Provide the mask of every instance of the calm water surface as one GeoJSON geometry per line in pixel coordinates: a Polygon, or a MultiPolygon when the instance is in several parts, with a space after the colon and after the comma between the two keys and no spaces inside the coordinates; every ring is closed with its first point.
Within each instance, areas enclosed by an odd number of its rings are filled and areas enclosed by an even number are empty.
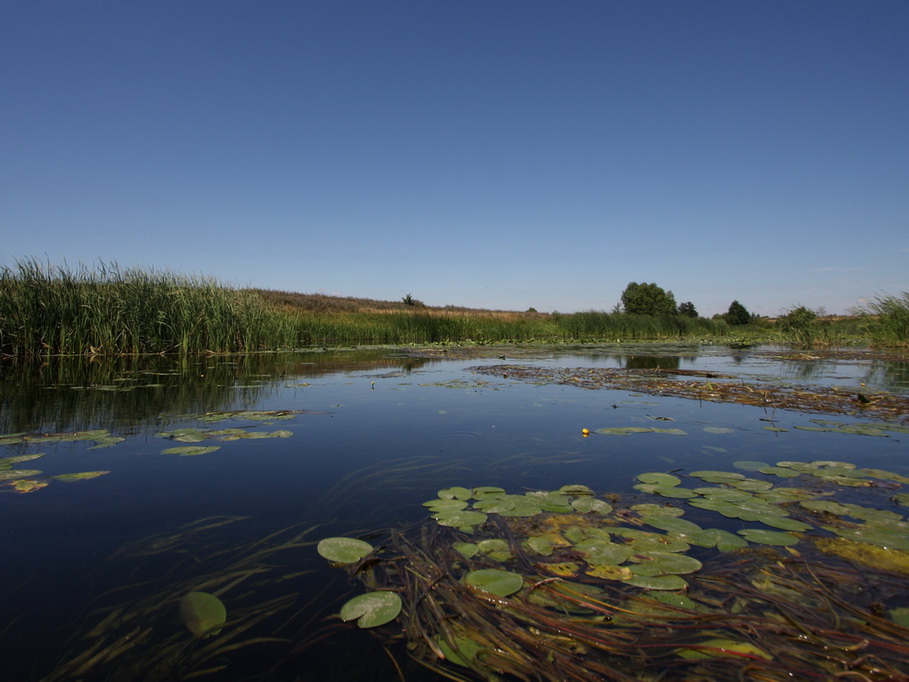
{"type": "MultiPolygon", "coordinates": [[[[194,359],[52,360],[42,365],[3,364],[0,433],[67,433],[101,428],[125,440],[108,448],[92,450],[93,440],[0,445],[0,458],[43,453],[42,458],[14,465],[49,485],[28,494],[17,494],[6,482],[0,486],[0,546],[4,547],[0,570],[0,680],[40,680],[80,647],[80,638],[93,627],[92,610],[141,597],[143,581],[186,580],[161,557],[109,559],[123,546],[157,534],[179,534],[181,526],[209,517],[246,517],[212,533],[193,561],[202,566],[224,548],[244,547],[288,526],[317,527],[310,538],[364,534],[425,519],[422,503],[447,486],[499,485],[512,492],[581,482],[601,492],[631,493],[635,475],[647,471],[730,467],[733,460],[843,460],[909,475],[909,454],[904,437],[881,438],[791,430],[823,415],[557,385],[538,385],[472,372],[470,367],[507,361],[551,367],[660,367],[737,373],[745,380],[909,393],[909,365],[860,357],[837,361],[809,357],[797,360],[773,349],[640,345],[499,351],[506,356],[467,359],[417,358],[400,349],[377,349],[194,359]],[[289,437],[218,442],[220,450],[196,457],[162,453],[182,444],[158,435],[185,427],[293,432],[289,437]],[[665,426],[667,421],[688,435],[583,436],[580,430],[622,426],[665,426]],[[199,421],[202,414],[239,410],[301,411],[290,419],[199,421]],[[51,476],[89,471],[111,472],[91,480],[64,482],[51,476]],[[719,426],[733,430],[720,435],[703,429],[719,426]],[[768,423],[788,431],[767,431],[768,423]]],[[[294,569],[307,572],[304,580],[287,580],[314,622],[298,616],[285,635],[295,645],[271,644],[236,651],[227,669],[202,679],[398,679],[386,653],[368,633],[346,629],[310,648],[301,646],[349,596],[361,591],[308,547],[293,554],[294,569]]],[[[408,679],[438,679],[405,666],[408,679]]],[[[174,605],[172,628],[183,629],[174,605]]],[[[842,422],[860,421],[853,416],[827,416],[842,422]]]]}

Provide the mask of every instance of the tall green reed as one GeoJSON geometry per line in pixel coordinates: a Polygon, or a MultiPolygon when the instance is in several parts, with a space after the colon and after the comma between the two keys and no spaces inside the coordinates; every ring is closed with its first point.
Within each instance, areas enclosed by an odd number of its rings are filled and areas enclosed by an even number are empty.
{"type": "Polygon", "coordinates": [[[903,292],[901,296],[883,295],[876,298],[859,311],[867,315],[868,333],[876,345],[894,347],[909,346],[909,292],[903,292]]]}

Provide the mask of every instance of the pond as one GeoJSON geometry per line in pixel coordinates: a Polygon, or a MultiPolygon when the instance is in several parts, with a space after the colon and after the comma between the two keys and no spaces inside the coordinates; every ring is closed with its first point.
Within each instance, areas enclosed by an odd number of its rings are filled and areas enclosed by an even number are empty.
{"type": "MultiPolygon", "coordinates": [[[[723,661],[754,667],[760,679],[783,679],[788,670],[821,676],[853,671],[870,679],[909,673],[907,640],[909,613],[909,549],[890,537],[909,537],[909,361],[868,351],[794,353],[783,348],[636,344],[625,345],[448,349],[374,348],[191,358],[64,358],[0,364],[0,536],[5,552],[0,566],[2,679],[425,680],[522,676],[520,664],[503,660],[504,638],[545,631],[535,619],[569,619],[535,640],[514,644],[539,679],[559,679],[544,666],[610,679],[723,675],[723,661]],[[471,568],[524,576],[522,591],[478,600],[478,628],[501,628],[498,634],[466,632],[470,614],[447,613],[442,587],[445,572],[464,576],[471,568]],[[831,550],[820,564],[817,537],[867,545],[893,559],[862,598],[830,592],[838,577],[863,574],[844,550],[831,550]],[[378,589],[403,595],[405,614],[370,631],[336,617],[349,598],[378,589]],[[790,642],[800,639],[776,626],[778,641],[762,638],[800,599],[805,609],[828,612],[831,620],[791,626],[837,650],[822,663],[790,642]],[[320,556],[315,543],[330,537],[361,538],[377,549],[365,559],[338,566],[320,556]],[[643,636],[616,613],[616,599],[657,601],[656,593],[677,597],[668,614],[629,606],[649,634],[643,636]],[[215,627],[190,625],[198,609],[182,599],[190,592],[209,593],[227,609],[215,627]],[[750,600],[717,591],[735,561],[755,568],[734,591],[778,581],[750,600]],[[635,530],[689,535],[685,549],[666,547],[651,554],[633,541],[635,530]],[[556,602],[531,605],[532,591],[586,584],[571,606],[556,602]],[[624,544],[620,560],[597,562],[581,547],[605,532],[611,549],[624,544]],[[446,522],[440,497],[483,516],[482,522],[446,522]],[[554,490],[536,515],[515,512],[515,497],[554,490]],[[640,566],[672,552],[703,571],[640,566]],[[720,553],[695,528],[745,539],[720,553]],[[455,631],[415,612],[430,605],[455,631]],[[608,627],[624,634],[608,641],[589,633],[608,627]],[[410,578],[441,568],[435,585],[410,578]],[[768,567],[785,565],[792,575],[767,577],[768,567]],[[814,507],[786,491],[809,489],[814,507]],[[741,512],[772,487],[751,517],[741,512]],[[705,608],[735,611],[734,623],[705,608]],[[490,549],[505,534],[505,555],[490,549]],[[692,636],[679,646],[680,621],[692,636]],[[722,495],[702,491],[709,484],[724,487],[722,495]],[[560,531],[542,538],[545,524],[560,531]]],[[[488,593],[459,581],[448,593],[455,600],[488,593]]]]}

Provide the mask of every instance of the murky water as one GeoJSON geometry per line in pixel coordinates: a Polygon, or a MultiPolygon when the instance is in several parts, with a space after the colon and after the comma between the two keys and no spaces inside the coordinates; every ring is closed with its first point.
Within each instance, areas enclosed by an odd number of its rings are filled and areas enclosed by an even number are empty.
{"type": "MultiPolygon", "coordinates": [[[[840,359],[783,353],[780,349],[638,345],[500,351],[481,358],[415,357],[403,350],[377,349],[237,357],[51,360],[43,365],[12,363],[1,366],[0,434],[24,434],[26,440],[0,440],[0,457],[44,456],[11,464],[42,487],[20,494],[6,481],[0,482],[0,601],[1,680],[40,680],[86,647],[99,610],[138,601],[170,584],[181,585],[208,564],[216,569],[223,555],[288,527],[315,528],[306,539],[377,532],[426,518],[425,502],[446,486],[494,485],[516,492],[580,482],[600,492],[631,493],[640,472],[727,468],[736,460],[841,460],[909,475],[906,436],[869,437],[797,430],[820,415],[560,385],[542,385],[474,372],[469,368],[504,361],[551,367],[677,368],[734,373],[749,381],[841,387],[849,391],[909,393],[909,365],[859,353],[840,359]],[[213,517],[232,520],[168,553],[115,554],[125,546],[155,535],[178,536],[189,524],[213,517]],[[594,433],[604,427],[661,426],[670,421],[685,437],[651,433],[612,438],[594,433]],[[164,452],[178,446],[219,446],[214,452],[192,456],[164,452]],[[173,435],[184,428],[198,429],[205,441],[181,442],[173,435]],[[274,437],[251,438],[210,435],[228,429],[274,437]],[[75,482],[54,477],[85,472],[109,472],[75,482]],[[74,440],[74,432],[106,431],[87,440],[74,440]],[[35,438],[41,434],[62,434],[60,439],[35,438]]],[[[408,679],[439,679],[408,664],[402,650],[387,652],[367,633],[345,627],[311,647],[304,646],[357,588],[308,546],[272,558],[288,578],[262,589],[261,600],[279,599],[285,586],[293,604],[244,634],[246,639],[274,635],[282,640],[239,647],[200,667],[214,671],[201,679],[399,679],[388,654],[400,660],[408,679]]],[[[175,602],[171,620],[159,619],[141,644],[123,642],[112,660],[139,663],[148,642],[184,632],[175,602]]],[[[116,679],[111,661],[92,667],[86,655],[83,679],[116,679]]],[[[861,422],[861,417],[836,415],[838,422],[861,422]]]]}

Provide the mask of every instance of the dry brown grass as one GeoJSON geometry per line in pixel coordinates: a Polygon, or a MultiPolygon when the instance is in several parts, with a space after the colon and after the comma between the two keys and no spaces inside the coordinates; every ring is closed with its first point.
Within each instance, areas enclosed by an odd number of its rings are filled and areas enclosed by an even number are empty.
{"type": "Polygon", "coordinates": [[[397,313],[417,313],[444,316],[460,316],[464,315],[508,321],[545,318],[550,317],[549,313],[526,312],[480,309],[450,305],[442,307],[436,307],[421,305],[408,305],[401,301],[386,301],[364,298],[331,296],[323,294],[307,294],[272,290],[252,289],[267,302],[285,311],[301,313],[357,313],[374,314],[397,313]]]}

